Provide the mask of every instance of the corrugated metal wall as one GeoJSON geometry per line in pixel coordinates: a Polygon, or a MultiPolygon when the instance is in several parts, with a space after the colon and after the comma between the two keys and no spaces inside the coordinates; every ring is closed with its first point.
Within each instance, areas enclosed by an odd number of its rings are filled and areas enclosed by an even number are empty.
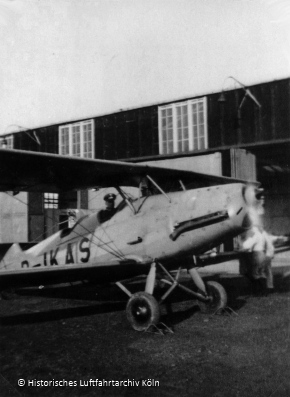
{"type": "MultiPolygon", "coordinates": [[[[208,109],[208,138],[209,148],[219,148],[223,146],[228,146],[248,144],[280,139],[289,139],[290,121],[290,79],[278,80],[249,87],[251,92],[261,104],[260,109],[249,96],[245,99],[238,115],[238,110],[245,96],[245,92],[242,88],[224,92],[225,101],[219,101],[220,93],[211,94],[207,95],[208,109]]],[[[94,118],[95,124],[95,157],[103,159],[117,159],[134,158],[146,156],[155,156],[159,154],[158,135],[158,105],[124,111],[94,118]]],[[[58,131],[59,125],[54,125],[27,131],[22,131],[14,135],[14,145],[15,149],[21,149],[54,153],[58,153],[58,131]],[[41,144],[37,144],[37,139],[41,144]]]]}
{"type": "Polygon", "coordinates": [[[26,131],[21,131],[18,133],[14,134],[14,148],[18,149],[43,152],[58,154],[58,125],[52,125],[54,126],[49,126],[26,131]]]}
{"type": "Polygon", "coordinates": [[[107,159],[122,159],[134,157],[140,157],[150,155],[157,155],[159,150],[158,145],[158,107],[151,107],[124,112],[97,118],[95,120],[95,152],[96,158],[107,159]]]}
{"type": "Polygon", "coordinates": [[[212,148],[222,146],[240,145],[282,139],[288,139],[290,127],[290,79],[283,80],[251,86],[250,91],[255,97],[261,105],[260,109],[248,95],[240,109],[240,118],[238,112],[246,92],[242,89],[224,92],[224,102],[219,101],[220,93],[208,96],[209,147],[212,148]]]}
{"type": "Polygon", "coordinates": [[[43,240],[44,236],[45,225],[44,212],[43,201],[43,197],[42,193],[34,192],[30,192],[28,195],[28,226],[29,230],[28,237],[28,241],[33,242],[38,242],[43,240]]]}

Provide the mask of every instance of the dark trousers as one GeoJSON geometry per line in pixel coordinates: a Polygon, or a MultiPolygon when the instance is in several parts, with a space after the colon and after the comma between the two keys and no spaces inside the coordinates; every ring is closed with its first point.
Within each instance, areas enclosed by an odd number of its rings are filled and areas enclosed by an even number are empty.
{"type": "Polygon", "coordinates": [[[252,252],[243,253],[240,258],[240,274],[244,275],[252,281],[253,289],[257,292],[266,288],[271,289],[273,288],[273,277],[271,265],[271,258],[265,255],[265,253],[261,251],[254,251],[252,252]]]}

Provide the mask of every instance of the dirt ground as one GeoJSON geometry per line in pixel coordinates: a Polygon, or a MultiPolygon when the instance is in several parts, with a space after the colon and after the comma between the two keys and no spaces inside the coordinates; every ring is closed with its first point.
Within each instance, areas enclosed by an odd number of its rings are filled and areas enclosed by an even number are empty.
{"type": "MultiPolygon", "coordinates": [[[[1,359],[0,393],[2,397],[36,396],[158,396],[267,397],[290,396],[290,296],[289,285],[285,284],[280,275],[275,275],[276,292],[268,296],[250,296],[250,285],[244,278],[236,276],[219,278],[229,294],[229,306],[235,311],[230,315],[207,315],[200,312],[196,303],[183,293],[174,292],[169,302],[162,307],[162,320],[175,332],[163,335],[133,331],[127,321],[125,313],[126,295],[113,285],[100,288],[90,285],[37,290],[33,289],[20,290],[14,300],[0,300],[0,337],[1,359]],[[25,386],[17,386],[20,379],[25,382],[25,386]]],[[[137,289],[142,287],[134,285],[137,289]]]]}

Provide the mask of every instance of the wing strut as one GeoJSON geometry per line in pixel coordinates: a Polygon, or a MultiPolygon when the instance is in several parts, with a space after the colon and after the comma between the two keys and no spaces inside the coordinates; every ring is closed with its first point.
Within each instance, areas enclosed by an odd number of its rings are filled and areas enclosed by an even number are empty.
{"type": "Polygon", "coordinates": [[[186,189],[182,181],[183,180],[179,180],[179,182],[183,191],[186,191],[186,189]]]}
{"type": "Polygon", "coordinates": [[[126,202],[132,211],[134,215],[137,213],[136,209],[134,207],[131,202],[119,186],[115,186],[116,189],[121,196],[126,202]]]}
{"type": "Polygon", "coordinates": [[[146,176],[155,186],[168,200],[171,204],[171,201],[169,197],[161,188],[149,175],[146,175],[146,176]]]}

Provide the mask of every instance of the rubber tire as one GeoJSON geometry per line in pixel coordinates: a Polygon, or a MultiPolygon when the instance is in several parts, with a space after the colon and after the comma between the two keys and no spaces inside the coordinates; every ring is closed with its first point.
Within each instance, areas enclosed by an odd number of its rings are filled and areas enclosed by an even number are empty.
{"type": "Polygon", "coordinates": [[[224,309],[227,305],[227,294],[223,286],[217,282],[213,281],[210,281],[206,283],[206,287],[208,295],[214,299],[208,303],[199,301],[199,305],[201,312],[209,314],[212,314],[217,312],[222,309],[224,309]]]}
{"type": "Polygon", "coordinates": [[[158,303],[154,297],[148,293],[144,292],[138,292],[131,296],[127,304],[126,308],[126,312],[127,318],[133,329],[139,331],[143,331],[147,329],[150,325],[158,323],[160,318],[160,308],[158,303]]]}

